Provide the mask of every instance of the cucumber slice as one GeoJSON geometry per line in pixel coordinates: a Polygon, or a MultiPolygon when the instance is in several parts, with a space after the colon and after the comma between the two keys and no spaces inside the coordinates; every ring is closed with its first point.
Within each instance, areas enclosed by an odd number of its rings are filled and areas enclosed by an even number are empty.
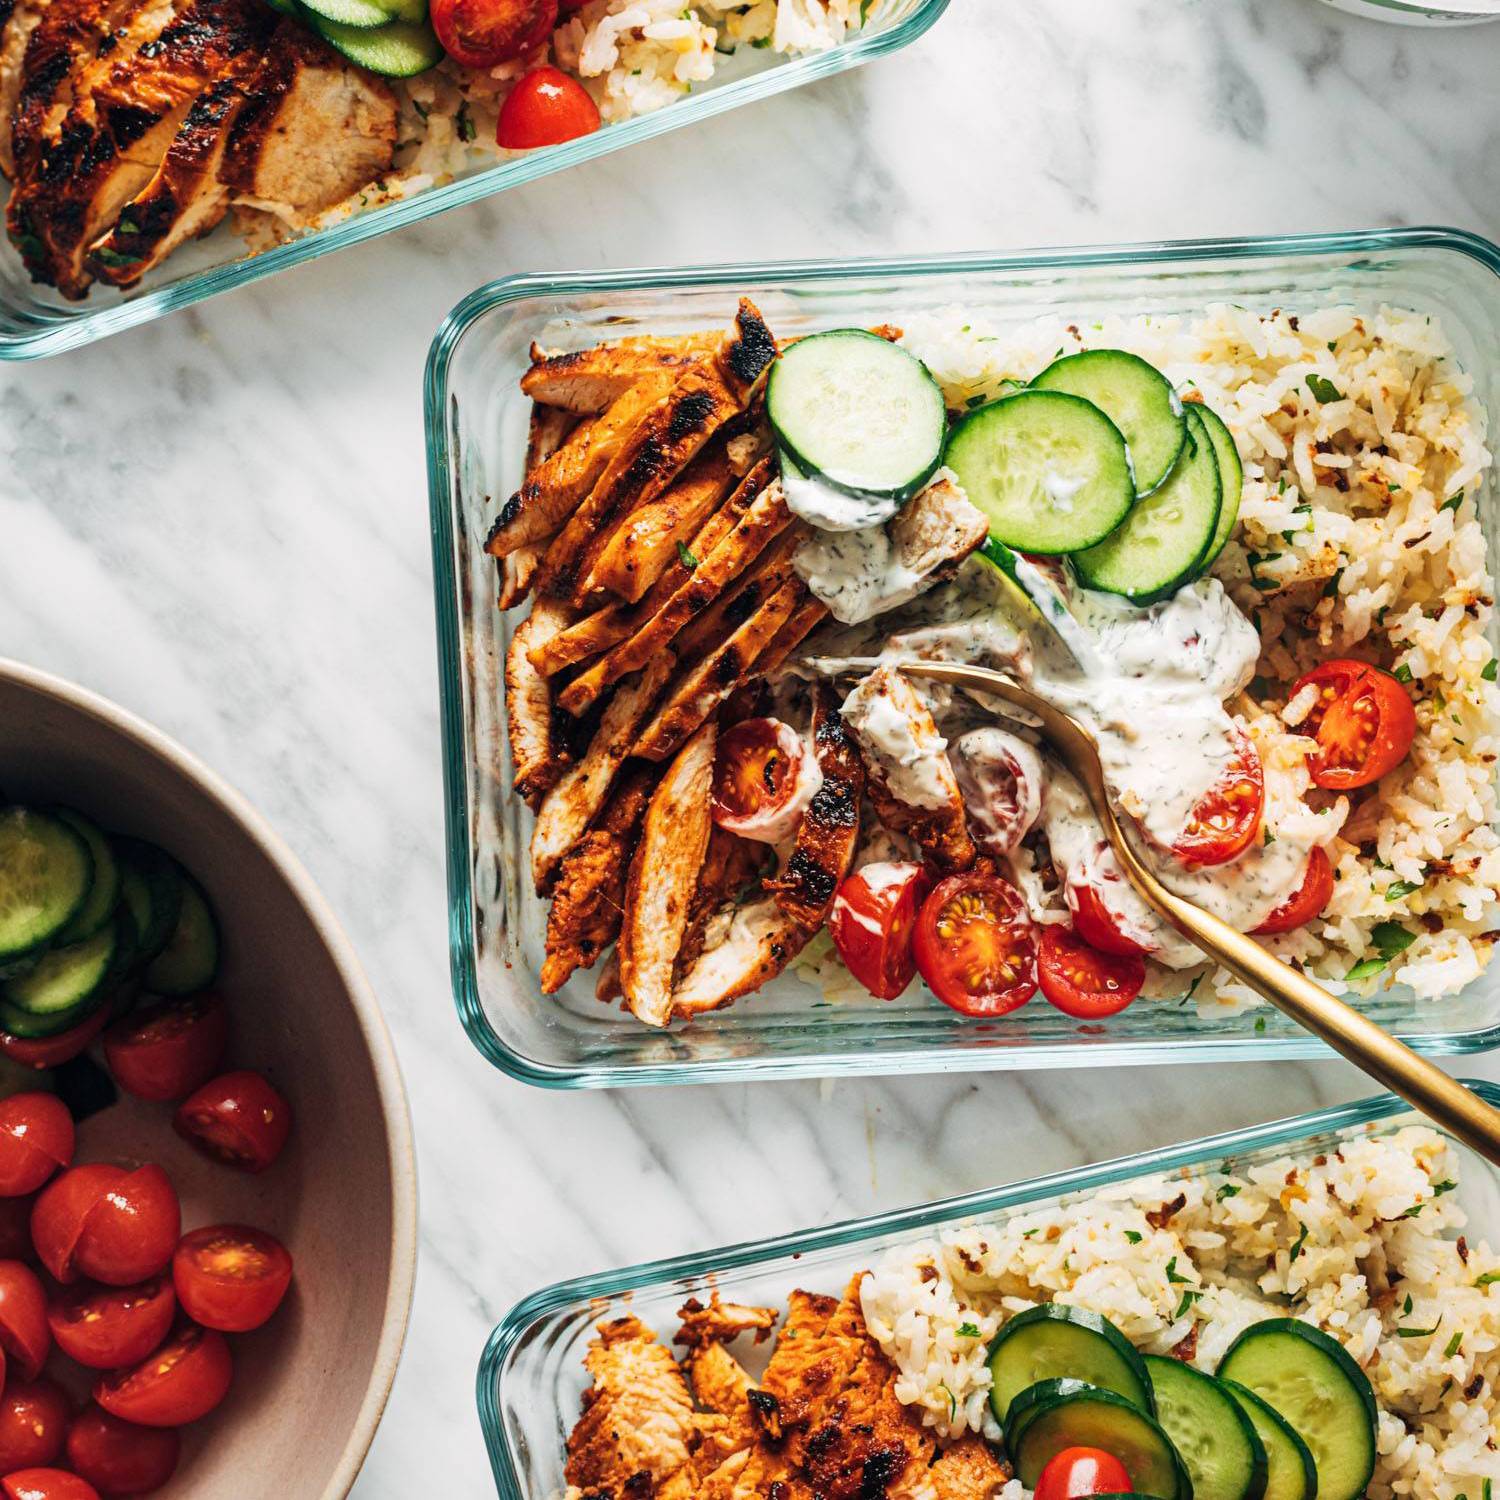
{"type": "Polygon", "coordinates": [[[1100,544],[1074,556],[1073,564],[1085,586],[1125,596],[1141,606],[1169,596],[1194,576],[1216,532],[1221,493],[1218,464],[1205,424],[1190,407],[1187,416],[1189,443],[1181,461],[1163,485],[1136,505],[1123,525],[1100,544]]]}
{"type": "Polygon", "coordinates": [[[1318,1486],[1316,1465],[1310,1452],[1293,1427],[1273,1408],[1248,1388],[1234,1381],[1221,1378],[1219,1383],[1241,1407],[1259,1436],[1266,1452],[1268,1469],[1264,1500],[1314,1500],[1318,1486]]]}
{"type": "Polygon", "coordinates": [[[1083,398],[1101,409],[1122,433],[1129,449],[1136,494],[1145,497],[1164,482],[1176,464],[1187,439],[1183,405],[1173,386],[1156,368],[1140,357],[1118,350],[1094,350],[1067,356],[1054,362],[1031,382],[1033,389],[1061,391],[1083,398]]]}
{"type": "Polygon", "coordinates": [[[997,1419],[1004,1423],[1013,1400],[1025,1389],[1049,1379],[1070,1378],[1116,1393],[1149,1413],[1153,1409],[1149,1374],[1140,1355],[1114,1325],[1096,1313],[1058,1303],[1047,1303],[1018,1314],[1001,1328],[990,1345],[987,1361],[991,1377],[990,1402],[997,1419]]]}
{"type": "Polygon", "coordinates": [[[120,874],[108,840],[92,822],[72,810],[60,807],[53,810],[53,814],[69,825],[87,843],[93,863],[93,879],[84,903],[57,935],[55,941],[61,944],[78,942],[100,930],[113,916],[119,899],[120,874]]]}
{"type": "Polygon", "coordinates": [[[1218,1366],[1218,1377],[1244,1385],[1279,1413],[1293,1428],[1311,1453],[1316,1467],[1318,1500],[1355,1500],[1363,1494],[1375,1465],[1376,1405],[1370,1383],[1358,1365],[1339,1343],[1309,1324],[1293,1319],[1270,1319],[1251,1326],[1231,1346],[1218,1366]]]}
{"type": "Polygon", "coordinates": [[[1266,1451],[1251,1420],[1232,1396],[1212,1377],[1175,1359],[1149,1355],[1144,1357],[1155,1397],[1158,1422],[1171,1439],[1192,1480],[1194,1500],[1262,1500],[1266,1488],[1268,1467],[1266,1451]]]}
{"type": "Polygon", "coordinates": [[[189,994],[206,987],[213,980],[218,968],[219,944],[217,926],[205,895],[191,878],[182,876],[181,907],[176,924],[166,945],[145,970],[143,980],[149,990],[163,996],[189,994]]]}
{"type": "Polygon", "coordinates": [[[767,413],[779,442],[799,470],[850,492],[904,500],[919,491],[940,465],[946,428],[946,410],[942,393],[925,365],[906,350],[864,330],[847,329],[802,338],[781,353],[772,366],[767,389],[767,413]]]}
{"type": "Polygon", "coordinates": [[[175,861],[155,846],[140,840],[117,838],[114,843],[121,868],[121,905],[134,925],[136,958],[147,963],[159,954],[173,934],[181,908],[184,878],[175,861]]]}
{"type": "MultiPolygon", "coordinates": [[[[119,938],[118,925],[112,922],[84,941],[48,952],[31,972],[0,984],[0,1000],[4,1001],[6,1015],[23,1015],[33,1021],[44,1021],[48,1026],[102,995],[115,976],[113,967],[119,938]]],[[[48,1033],[22,1030],[14,1033],[20,1035],[48,1033]]],[[[66,1025],[57,1025],[56,1030],[68,1029],[66,1025]]],[[[14,1030],[7,1020],[6,1029],[14,1030]]]]}
{"type": "Polygon", "coordinates": [[[319,35],[351,62],[381,76],[402,78],[415,76],[434,67],[445,54],[430,25],[425,22],[419,24],[404,20],[389,20],[380,25],[356,27],[310,13],[307,18],[319,35]]]}
{"type": "Polygon", "coordinates": [[[385,25],[394,18],[391,12],[384,4],[378,4],[373,0],[301,0],[303,7],[317,17],[349,27],[366,30],[385,25]]]}
{"type": "Polygon", "coordinates": [[[1037,1382],[1022,1391],[1010,1402],[1004,1427],[1005,1446],[1010,1453],[1014,1451],[1031,1420],[1059,1397],[1101,1389],[1085,1381],[1071,1378],[1053,1378],[1037,1382]]]}
{"type": "Polygon", "coordinates": [[[60,818],[25,807],[13,806],[0,810],[0,959],[18,958],[53,940],[83,907],[93,881],[93,861],[84,837],[60,818]]]}
{"type": "Polygon", "coordinates": [[[1074,552],[1100,541],[1121,526],[1136,499],[1125,440],[1110,419],[1094,404],[1066,393],[1026,390],[971,412],[953,428],[945,457],[972,502],[988,517],[992,537],[1021,551],[1051,555],[1074,552]]]}
{"type": "Polygon", "coordinates": [[[1087,1389],[1057,1396],[1041,1404],[1009,1451],[1018,1477],[1027,1489],[1034,1490],[1046,1463],[1065,1449],[1081,1446],[1099,1448],[1116,1456],[1130,1475],[1134,1493],[1169,1500],[1193,1500],[1192,1483],[1165,1431],[1145,1411],[1110,1390],[1087,1389]]]}
{"type": "Polygon", "coordinates": [[[1224,421],[1207,405],[1195,404],[1194,409],[1202,421],[1214,450],[1221,480],[1221,503],[1216,529],[1204,558],[1199,565],[1200,570],[1207,570],[1218,556],[1232,534],[1238,516],[1243,486],[1243,466],[1233,437],[1224,421]]]}

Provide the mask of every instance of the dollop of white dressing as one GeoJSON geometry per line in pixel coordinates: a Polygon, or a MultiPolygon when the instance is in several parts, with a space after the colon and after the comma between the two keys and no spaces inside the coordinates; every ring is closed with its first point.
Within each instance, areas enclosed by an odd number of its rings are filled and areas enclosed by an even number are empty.
{"type": "Polygon", "coordinates": [[[908,806],[936,810],[948,806],[953,784],[952,772],[946,757],[947,741],[940,733],[919,734],[919,726],[882,691],[878,671],[863,679],[843,702],[841,712],[849,728],[876,763],[892,796],[908,806]]]}
{"type": "Polygon", "coordinates": [[[804,475],[783,457],[781,461],[782,490],[788,509],[795,515],[820,531],[851,532],[881,525],[897,513],[902,503],[899,498],[846,490],[828,482],[818,475],[804,475]]]}
{"type": "Polygon", "coordinates": [[[916,598],[923,590],[924,576],[900,564],[894,545],[883,525],[862,530],[817,532],[794,554],[793,567],[812,593],[828,607],[833,617],[845,624],[858,624],[916,598]]]}

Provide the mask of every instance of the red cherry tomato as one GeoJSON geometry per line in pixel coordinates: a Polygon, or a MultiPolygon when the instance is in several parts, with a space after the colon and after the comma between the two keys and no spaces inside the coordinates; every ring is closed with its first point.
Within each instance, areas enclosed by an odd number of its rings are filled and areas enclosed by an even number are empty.
{"type": "Polygon", "coordinates": [[[111,1008],[107,1003],[86,1020],[70,1030],[48,1038],[36,1039],[19,1038],[0,1030],[0,1052],[16,1063],[39,1070],[54,1068],[82,1053],[103,1030],[110,1018],[111,1008]]]}
{"type": "Polygon", "coordinates": [[[280,1242],[269,1234],[245,1225],[227,1224],[195,1230],[182,1239],[173,1256],[173,1276],[179,1300],[185,1312],[201,1325],[225,1332],[243,1333],[262,1326],[278,1309],[292,1280],[292,1259],[280,1242]]]}
{"type": "Polygon", "coordinates": [[[838,954],[849,971],[874,997],[889,1000],[900,996],[917,971],[912,940],[919,910],[933,880],[922,865],[909,862],[871,863],[847,877],[838,888],[828,916],[828,929],[838,954]]]}
{"type": "Polygon", "coordinates": [[[215,1408],[227,1393],[232,1377],[232,1362],[227,1342],[219,1332],[204,1329],[181,1320],[167,1342],[140,1363],[101,1377],[94,1387],[94,1400],[107,1412],[125,1421],[151,1427],[176,1427],[197,1420],[215,1408]]]}
{"type": "Polygon", "coordinates": [[[1263,936],[1290,932],[1304,925],[1320,914],[1332,896],[1334,883],[1332,868],[1327,855],[1321,847],[1315,847],[1311,852],[1305,874],[1297,890],[1271,913],[1253,932],[1263,936]]]}
{"type": "Polygon", "coordinates": [[[764,717],[742,720],[719,737],[714,762],[711,809],[714,822],[727,830],[744,836],[773,842],[794,832],[800,807],[799,793],[806,784],[807,755],[802,738],[792,726],[776,718],[764,717]]]}
{"type": "Polygon", "coordinates": [[[46,1315],[46,1295],[40,1280],[31,1269],[17,1260],[2,1260],[0,1264],[0,1346],[14,1369],[19,1370],[26,1380],[35,1380],[44,1364],[52,1342],[46,1315]]]}
{"type": "Polygon", "coordinates": [[[75,1126],[66,1105],[53,1094],[27,1091],[0,1101],[0,1196],[10,1197],[25,1196],[38,1190],[56,1171],[72,1162],[75,1146],[75,1126]]]}
{"type": "Polygon", "coordinates": [[[130,1172],[103,1163],[71,1168],[40,1194],[33,1211],[33,1239],[43,1263],[56,1279],[66,1284],[83,1275],[117,1286],[128,1286],[158,1274],[167,1265],[180,1232],[180,1209],[175,1191],[162,1168],[151,1163],[130,1172]]]}
{"type": "Polygon", "coordinates": [[[11,1379],[0,1398],[0,1473],[54,1464],[62,1452],[73,1407],[66,1393],[49,1378],[25,1382],[11,1379]]]}
{"type": "Polygon", "coordinates": [[[135,1286],[114,1288],[87,1283],[64,1291],[49,1301],[46,1314],[49,1330],[60,1351],[78,1363],[93,1369],[112,1369],[141,1362],[163,1342],[174,1320],[176,1299],[171,1279],[163,1274],[135,1286]]]}
{"type": "Polygon", "coordinates": [[[224,1074],[201,1087],[181,1105],[173,1121],[176,1131],[209,1157],[253,1173],[262,1172],[276,1160],[285,1144],[291,1128],[291,1110],[284,1098],[258,1073],[246,1070],[224,1074]]]}
{"type": "Polygon", "coordinates": [[[1318,753],[1308,765],[1314,783],[1327,789],[1346,790],[1370,784],[1391,771],[1408,753],[1416,731],[1416,716],[1411,700],[1394,676],[1374,666],[1348,659],[1336,659],[1312,670],[1293,684],[1291,699],[1310,683],[1318,688],[1318,700],[1297,730],[1318,740],[1318,753]]]}
{"type": "Polygon", "coordinates": [[[109,1029],[104,1038],[105,1057],[113,1077],[122,1089],[138,1098],[159,1102],[181,1099],[212,1077],[227,1046],[229,1024],[227,1008],[219,996],[207,992],[159,1003],[130,1015],[109,1029]]]}
{"type": "Polygon", "coordinates": [[[79,1274],[74,1268],[74,1257],[85,1219],[106,1192],[116,1188],[128,1174],[121,1167],[98,1163],[73,1167],[56,1178],[35,1200],[32,1215],[32,1236],[37,1255],[54,1278],[65,1283],[75,1280],[79,1274]]]}
{"type": "Polygon", "coordinates": [[[1145,979],[1145,966],[1142,957],[1107,954],[1091,947],[1070,929],[1057,923],[1043,927],[1038,962],[1038,977],[1044,997],[1061,1012],[1082,1019],[1101,1019],[1125,1009],[1139,994],[1145,979]]]}
{"type": "Polygon", "coordinates": [[[45,1467],[35,1467],[8,1474],[0,1484],[8,1500],[100,1500],[99,1494],[90,1484],[68,1471],[45,1467]]]}
{"type": "Polygon", "coordinates": [[[556,20],[557,0],[433,0],[429,16],[439,40],[450,56],[464,67],[489,68],[528,53],[545,39],[556,20]]]}
{"type": "Polygon", "coordinates": [[[926,897],[917,920],[914,945],[917,968],[939,999],[964,1015],[990,1017],[1002,1015],[1023,1005],[1036,991],[1036,936],[1019,891],[997,876],[969,873],[947,877],[926,897]]]}
{"type": "Polygon", "coordinates": [[[1100,890],[1089,884],[1068,886],[1066,896],[1074,917],[1074,926],[1079,936],[1092,947],[1104,953],[1126,957],[1144,954],[1149,950],[1120,931],[1124,920],[1111,910],[1100,890]]]}
{"type": "Polygon", "coordinates": [[[92,1404],[75,1420],[66,1438],[66,1458],[73,1471],[108,1497],[146,1495],[164,1486],[172,1476],[179,1460],[181,1440],[176,1429],[152,1429],[122,1421],[92,1404]]]}
{"type": "Polygon", "coordinates": [[[1174,854],[1185,864],[1203,866],[1222,864],[1240,855],[1259,834],[1264,806],[1264,779],[1260,758],[1248,736],[1236,732],[1235,753],[1212,788],[1193,808],[1186,827],[1171,848],[1174,854]]]}
{"type": "Polygon", "coordinates": [[[532,70],[517,81],[502,105],[497,122],[497,145],[506,150],[527,150],[554,145],[596,132],[601,127],[601,116],[596,103],[579,81],[553,67],[543,66],[532,70]]]}
{"type": "Polygon", "coordinates": [[[1131,1492],[1132,1482],[1127,1470],[1118,1458],[1103,1450],[1087,1447],[1074,1447],[1059,1452],[1044,1466],[1032,1500],[1079,1500],[1084,1497],[1131,1492]]]}

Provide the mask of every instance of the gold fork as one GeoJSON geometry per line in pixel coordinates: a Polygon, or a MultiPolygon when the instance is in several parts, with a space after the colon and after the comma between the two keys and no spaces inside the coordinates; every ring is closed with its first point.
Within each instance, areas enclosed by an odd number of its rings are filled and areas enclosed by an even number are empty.
{"type": "Polygon", "coordinates": [[[963,663],[913,662],[899,666],[908,675],[970,688],[1001,698],[1037,719],[1045,739],[1082,787],[1124,873],[1149,904],[1211,958],[1356,1065],[1490,1161],[1500,1165],[1500,1112],[1358,1011],[1220,919],[1166,888],[1129,843],[1110,803],[1096,741],[1082,724],[999,672],[963,663]]]}

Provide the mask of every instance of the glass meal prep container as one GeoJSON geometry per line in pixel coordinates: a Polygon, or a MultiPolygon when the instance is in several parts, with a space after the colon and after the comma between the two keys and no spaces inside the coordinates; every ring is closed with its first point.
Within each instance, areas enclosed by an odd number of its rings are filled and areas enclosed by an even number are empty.
{"type": "MultiPolygon", "coordinates": [[[[1102,1024],[1079,1023],[1041,1001],[983,1023],[957,1015],[913,984],[898,1001],[827,1004],[817,990],[787,975],[730,1008],[662,1032],[593,997],[594,971],[582,972],[554,997],[540,994],[534,967],[542,906],[522,883],[530,815],[510,791],[501,671],[510,623],[498,610],[496,564],[482,549],[496,506],[520,482],[530,404],[517,387],[532,343],[572,349],[631,334],[676,332],[725,325],[741,293],[753,298],[779,337],[877,320],[891,322],[955,303],[1002,323],[1053,313],[1078,321],[1125,313],[1193,313],[1216,301],[1267,309],[1349,304],[1364,312],[1392,304],[1440,317],[1493,434],[1500,431],[1500,248],[1460,230],[1404,229],[1335,235],[1192,242],[917,260],[782,264],[509,279],[481,288],[457,307],[436,336],[426,372],[426,414],[444,741],[451,971],[461,1021],[479,1050],[503,1071],[535,1085],[573,1087],[777,1077],[1321,1056],[1323,1045],[1266,1006],[1231,1018],[1201,1019],[1191,1004],[1140,1002],[1102,1024]]],[[[1486,1049],[1500,1041],[1500,963],[1458,995],[1419,1002],[1403,989],[1385,990],[1364,1008],[1421,1051],[1450,1055],[1486,1049]]],[[[1487,532],[1496,536],[1496,485],[1488,484],[1478,502],[1487,532]]]]}
{"type": "MultiPolygon", "coordinates": [[[[840,1295],[855,1271],[873,1267],[887,1250],[972,1221],[993,1221],[1083,1198],[1113,1185],[1160,1174],[1221,1169],[1235,1171],[1282,1156],[1330,1152],[1353,1136],[1427,1122],[1393,1095],[1372,1098],[939,1202],[781,1237],[678,1257],[557,1283],[519,1301],[492,1333],[480,1361],[475,1393],[498,1494],[502,1500],[549,1500],[566,1492],[564,1442],[577,1418],[588,1379],[582,1361],[598,1322],[632,1312],[664,1338],[678,1324],[677,1310],[692,1295],[706,1301],[716,1290],[726,1302],[783,1307],[793,1288],[840,1295]]],[[[1500,1236],[1500,1170],[1455,1141],[1460,1161],[1459,1200],[1468,1214],[1470,1241],[1500,1236]]],[[[1469,1086],[1491,1104],[1500,1104],[1500,1086],[1470,1080],[1469,1086]]]]}
{"type": "MultiPolygon", "coordinates": [[[[487,164],[479,162],[453,179],[253,255],[227,222],[203,240],[185,244],[128,293],[96,284],[82,302],[70,302],[54,289],[32,283],[17,252],[0,232],[0,360],[30,359],[69,350],[307,261],[489,196],[731,109],[841,72],[906,46],[924,34],[945,11],[950,0],[874,0],[862,28],[826,52],[784,58],[746,46],[721,61],[713,80],[680,101],[567,143],[487,164]]],[[[0,176],[0,207],[9,190],[0,176]]]]}

